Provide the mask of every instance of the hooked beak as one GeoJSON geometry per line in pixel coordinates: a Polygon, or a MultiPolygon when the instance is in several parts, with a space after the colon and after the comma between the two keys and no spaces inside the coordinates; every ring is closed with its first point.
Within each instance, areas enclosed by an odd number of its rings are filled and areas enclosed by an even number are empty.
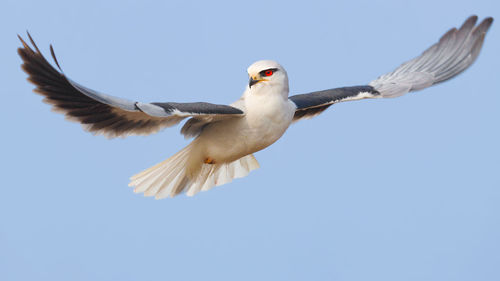
{"type": "Polygon", "coordinates": [[[260,82],[265,81],[269,81],[266,79],[259,79],[257,78],[256,80],[256,77],[250,77],[249,84],[249,88],[250,88],[254,85],[260,82]]]}
{"type": "Polygon", "coordinates": [[[252,77],[250,77],[249,84],[249,88],[251,88],[251,87],[261,81],[257,79],[255,79],[252,77]]]}

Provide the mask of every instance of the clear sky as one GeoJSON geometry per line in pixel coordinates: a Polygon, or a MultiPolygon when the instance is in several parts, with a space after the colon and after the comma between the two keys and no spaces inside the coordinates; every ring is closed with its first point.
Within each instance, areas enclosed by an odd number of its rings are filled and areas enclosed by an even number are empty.
{"type": "Polygon", "coordinates": [[[500,2],[496,0],[458,1],[225,1],[3,1],[0,14],[1,133],[2,194],[0,198],[0,280],[176,280],[353,280],[437,280],[500,280],[500,93],[499,88],[500,2]],[[102,92],[138,101],[204,101],[227,104],[239,98],[247,82],[246,68],[257,59],[275,59],[288,70],[292,94],[337,87],[365,84],[421,53],[451,27],[458,26],[471,14],[496,17],[477,62],[459,77],[426,90],[395,99],[358,101],[334,105],[319,117],[297,123],[274,145],[255,155],[262,166],[247,177],[190,198],[182,195],[173,199],[157,200],[133,193],[127,185],[130,176],[165,159],[187,144],[176,126],[151,136],[109,140],[91,135],[48,108],[26,80],[15,49],[21,45],[15,36],[29,30],[44,53],[49,56],[49,43],[53,44],[62,67],[73,80],[102,92]]]}

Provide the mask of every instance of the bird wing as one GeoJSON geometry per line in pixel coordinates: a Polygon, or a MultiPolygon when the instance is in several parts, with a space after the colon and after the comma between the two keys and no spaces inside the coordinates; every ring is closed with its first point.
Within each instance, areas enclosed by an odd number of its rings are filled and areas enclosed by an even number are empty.
{"type": "MultiPolygon", "coordinates": [[[[198,136],[204,129],[208,124],[221,120],[218,116],[213,116],[209,117],[195,117],[191,118],[185,123],[181,129],[181,134],[184,135],[185,139],[194,138],[198,136]]],[[[244,101],[242,98],[229,105],[240,110],[244,113],[246,110],[244,101]]]]}
{"type": "Polygon", "coordinates": [[[309,118],[319,114],[333,104],[338,102],[356,100],[367,98],[389,98],[401,96],[409,92],[421,90],[454,77],[469,67],[477,58],[481,49],[486,34],[493,21],[491,17],[485,19],[477,26],[477,16],[470,16],[459,29],[453,28],[444,34],[439,41],[426,50],[419,56],[401,65],[392,72],[383,75],[371,82],[366,86],[339,88],[292,96],[289,98],[297,107],[294,118],[294,122],[303,118],[309,118]]]}
{"type": "Polygon", "coordinates": [[[33,46],[34,50],[19,36],[23,46],[17,50],[23,61],[22,68],[29,76],[28,80],[37,86],[35,92],[44,96],[44,102],[52,105],[54,110],[65,114],[69,120],[81,123],[85,130],[111,138],[116,137],[124,137],[130,135],[145,135],[157,132],[163,128],[173,126],[188,117],[193,117],[207,121],[244,116],[244,112],[237,108],[226,105],[220,105],[202,102],[184,103],[165,102],[161,103],[146,103],[136,102],[100,93],[81,85],[70,79],[63,73],[55,56],[52,46],[50,46],[51,54],[59,70],[53,67],[44,57],[28,32],[28,37],[33,46]]]}
{"type": "Polygon", "coordinates": [[[321,113],[333,104],[344,101],[357,100],[367,98],[371,98],[379,96],[380,94],[370,86],[356,86],[352,87],[347,87],[331,89],[292,96],[288,98],[297,106],[293,120],[294,121],[311,118],[321,113]]]}

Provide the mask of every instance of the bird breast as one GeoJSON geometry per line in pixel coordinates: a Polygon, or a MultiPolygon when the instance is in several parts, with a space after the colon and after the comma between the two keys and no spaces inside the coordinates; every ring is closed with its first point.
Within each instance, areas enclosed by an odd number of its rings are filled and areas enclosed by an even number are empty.
{"type": "Polygon", "coordinates": [[[235,118],[213,123],[208,126],[199,137],[198,142],[200,146],[203,146],[204,156],[213,159],[218,163],[225,162],[232,162],[244,156],[263,149],[272,144],[282,136],[291,123],[295,110],[294,104],[281,96],[248,96],[245,100],[245,116],[241,118],[235,118]]]}
{"type": "Polygon", "coordinates": [[[245,117],[248,127],[248,133],[251,137],[248,141],[250,146],[256,151],[263,149],[273,143],[281,137],[291,123],[295,111],[295,107],[288,99],[284,99],[282,95],[249,95],[245,101],[246,109],[246,113],[245,117]]]}

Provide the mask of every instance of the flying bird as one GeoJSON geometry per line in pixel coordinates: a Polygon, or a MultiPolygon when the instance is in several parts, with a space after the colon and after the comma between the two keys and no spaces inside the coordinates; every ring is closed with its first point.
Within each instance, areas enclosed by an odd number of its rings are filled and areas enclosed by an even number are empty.
{"type": "Polygon", "coordinates": [[[53,67],[44,57],[29,34],[30,46],[19,36],[22,46],[17,51],[23,61],[22,68],[28,75],[28,80],[36,86],[35,92],[44,96],[44,101],[52,105],[54,110],[65,114],[68,119],[81,123],[84,129],[95,134],[112,138],[133,135],[146,135],[174,125],[188,118],[180,131],[185,137],[194,139],[187,146],[166,160],[133,176],[129,185],[135,187],[134,191],[159,199],[185,192],[189,196],[245,176],[260,165],[252,154],[271,145],[281,137],[292,123],[318,115],[335,103],[371,98],[392,98],[423,89],[452,78],[464,71],[473,63],[479,54],[486,34],[493,21],[490,16],[477,25],[477,16],[470,16],[459,29],[453,28],[447,32],[434,44],[417,57],[404,63],[392,72],[383,75],[363,86],[345,87],[289,96],[289,86],[287,73],[283,67],[275,61],[267,60],[258,61],[248,67],[249,83],[240,99],[229,105],[222,105],[203,102],[187,103],[165,102],[142,103],[103,94],[83,86],[67,77],[61,69],[51,45],[50,51],[57,68],[53,67]]]}

